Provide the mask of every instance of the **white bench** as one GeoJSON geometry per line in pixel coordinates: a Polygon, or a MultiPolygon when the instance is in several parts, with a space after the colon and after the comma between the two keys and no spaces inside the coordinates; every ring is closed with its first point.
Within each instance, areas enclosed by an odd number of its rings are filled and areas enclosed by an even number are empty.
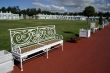
{"type": "Polygon", "coordinates": [[[91,23],[90,26],[91,32],[93,32],[93,33],[97,31],[97,30],[100,28],[96,26],[96,23],[91,23]]]}
{"type": "Polygon", "coordinates": [[[106,20],[105,19],[102,23],[102,28],[103,28],[109,24],[110,23],[106,20]]]}
{"type": "Polygon", "coordinates": [[[19,61],[20,63],[21,71],[23,71],[23,66],[22,62],[32,57],[29,56],[36,53],[42,54],[39,52],[45,53],[46,51],[47,57],[48,59],[48,52],[51,48],[55,47],[62,46],[62,52],[63,50],[63,36],[61,35],[56,34],[55,25],[49,25],[47,26],[41,26],[33,27],[21,28],[13,29],[9,29],[10,31],[11,45],[12,53],[15,59],[19,61]]]}
{"type": "Polygon", "coordinates": [[[91,30],[81,29],[80,29],[79,33],[79,37],[85,37],[89,38],[91,35],[91,30]]]}

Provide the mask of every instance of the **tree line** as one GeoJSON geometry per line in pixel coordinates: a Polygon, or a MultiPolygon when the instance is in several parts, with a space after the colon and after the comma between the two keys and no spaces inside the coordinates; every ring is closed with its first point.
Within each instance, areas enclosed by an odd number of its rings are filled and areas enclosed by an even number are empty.
{"type": "Polygon", "coordinates": [[[87,17],[92,16],[99,16],[110,17],[110,12],[96,12],[94,7],[93,6],[89,6],[84,9],[84,11],[80,12],[66,12],[62,13],[58,12],[54,12],[42,10],[40,8],[38,9],[34,8],[20,9],[19,6],[15,6],[11,7],[10,6],[8,7],[2,7],[1,6],[0,11],[5,12],[13,12],[11,13],[22,15],[20,14],[31,16],[38,14],[46,14],[51,15],[49,14],[56,15],[78,15],[89,16],[87,17]]]}

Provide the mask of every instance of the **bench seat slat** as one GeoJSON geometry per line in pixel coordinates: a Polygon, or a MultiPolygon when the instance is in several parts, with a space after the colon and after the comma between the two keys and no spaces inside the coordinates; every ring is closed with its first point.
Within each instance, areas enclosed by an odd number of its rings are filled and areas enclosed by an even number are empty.
{"type": "Polygon", "coordinates": [[[26,47],[21,48],[21,52],[22,54],[29,51],[42,47],[44,45],[33,44],[35,45],[31,45],[26,47]]]}
{"type": "Polygon", "coordinates": [[[45,45],[46,45],[54,43],[59,41],[61,40],[55,39],[53,40],[51,40],[47,41],[41,43],[45,45]]]}

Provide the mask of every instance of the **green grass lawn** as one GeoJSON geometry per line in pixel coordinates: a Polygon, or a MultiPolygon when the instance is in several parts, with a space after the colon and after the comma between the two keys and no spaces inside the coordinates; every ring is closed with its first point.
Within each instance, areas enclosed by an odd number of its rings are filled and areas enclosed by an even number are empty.
{"type": "Polygon", "coordinates": [[[42,25],[56,25],[56,29],[57,33],[63,35],[65,41],[69,39],[74,36],[74,35],[79,33],[79,29],[82,28],[89,28],[89,23],[88,25],[86,21],[80,21],[66,20],[0,20],[0,50],[4,50],[3,49],[10,51],[11,50],[10,45],[10,38],[8,29],[16,28],[31,27],[42,25]]]}

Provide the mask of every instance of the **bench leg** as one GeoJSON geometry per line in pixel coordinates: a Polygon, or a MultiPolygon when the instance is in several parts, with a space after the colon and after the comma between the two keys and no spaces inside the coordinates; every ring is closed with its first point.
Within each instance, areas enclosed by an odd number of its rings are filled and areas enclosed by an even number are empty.
{"type": "Polygon", "coordinates": [[[21,57],[20,60],[20,67],[22,72],[23,70],[23,63],[21,62],[23,62],[21,57]]]}
{"type": "Polygon", "coordinates": [[[63,43],[61,44],[62,46],[62,52],[63,50],[63,43]]]}
{"type": "Polygon", "coordinates": [[[48,49],[46,49],[47,58],[48,60],[48,49]]]}

